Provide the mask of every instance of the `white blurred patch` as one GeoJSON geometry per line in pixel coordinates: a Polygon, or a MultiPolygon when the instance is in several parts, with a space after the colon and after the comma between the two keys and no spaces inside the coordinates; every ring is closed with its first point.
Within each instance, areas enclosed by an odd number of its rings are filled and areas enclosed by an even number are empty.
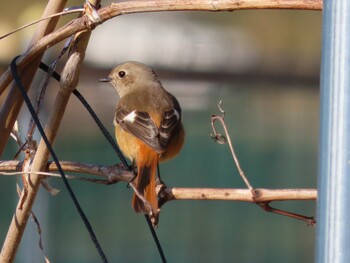
{"type": "Polygon", "coordinates": [[[123,121],[126,121],[132,123],[134,122],[137,115],[136,111],[135,110],[131,112],[123,118],[123,121]]]}
{"type": "Polygon", "coordinates": [[[173,110],[175,115],[178,121],[180,119],[180,115],[178,111],[174,109],[175,110],[173,110]]]}
{"type": "Polygon", "coordinates": [[[101,67],[111,68],[120,62],[133,60],[142,62],[151,66],[194,71],[212,71],[229,72],[246,70],[255,66],[261,55],[259,49],[251,35],[237,27],[195,23],[182,13],[153,13],[151,14],[137,14],[121,16],[106,23],[94,30],[90,40],[86,57],[87,61],[101,67]]]}

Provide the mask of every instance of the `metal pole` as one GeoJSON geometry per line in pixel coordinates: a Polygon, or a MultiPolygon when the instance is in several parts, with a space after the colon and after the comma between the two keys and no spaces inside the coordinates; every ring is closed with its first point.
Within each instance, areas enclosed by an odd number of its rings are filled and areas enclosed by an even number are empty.
{"type": "Polygon", "coordinates": [[[316,252],[316,263],[350,263],[350,0],[323,0],[323,31],[321,77],[321,106],[320,143],[318,186],[318,218],[316,252]]]}

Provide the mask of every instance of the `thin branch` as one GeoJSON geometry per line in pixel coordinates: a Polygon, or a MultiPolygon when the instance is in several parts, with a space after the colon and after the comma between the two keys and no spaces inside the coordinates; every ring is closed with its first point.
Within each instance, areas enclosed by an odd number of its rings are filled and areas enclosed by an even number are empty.
{"type": "Polygon", "coordinates": [[[285,210],[275,209],[268,204],[272,201],[260,201],[261,191],[258,189],[253,189],[247,178],[244,173],[240,165],[232,144],[229,132],[228,132],[224,118],[225,116],[225,111],[221,107],[221,102],[220,100],[218,107],[221,113],[221,116],[215,115],[211,115],[211,123],[212,129],[214,134],[211,135],[214,140],[215,141],[221,144],[228,142],[231,153],[237,168],[241,177],[247,186],[252,195],[252,199],[258,206],[262,208],[266,211],[297,219],[304,221],[308,223],[308,225],[312,225],[316,224],[315,218],[293,213],[285,210]],[[219,121],[221,124],[225,132],[225,137],[217,132],[215,126],[215,121],[219,121]]]}
{"type": "MultiPolygon", "coordinates": [[[[72,21],[56,31],[44,37],[43,36],[54,29],[57,19],[52,19],[48,22],[40,22],[37,32],[32,39],[30,47],[17,62],[18,70],[21,74],[21,78],[28,91],[38,65],[45,50],[76,33],[83,32],[77,36],[77,44],[72,52],[69,60],[62,74],[61,87],[47,122],[45,132],[50,143],[54,142],[71,92],[77,85],[80,66],[84,58],[84,54],[91,30],[101,23],[119,15],[146,12],[171,11],[230,11],[242,9],[261,9],[265,8],[322,10],[322,0],[311,1],[307,0],[244,0],[240,1],[234,0],[223,1],[175,0],[173,1],[129,1],[114,3],[107,7],[103,8],[96,13],[87,14],[72,21]]],[[[28,190],[22,191],[20,200],[18,204],[6,237],[0,256],[0,262],[13,262],[25,227],[40,185],[45,177],[28,175],[28,190]]],[[[14,84],[0,112],[0,120],[4,125],[0,127],[0,154],[2,153],[23,102],[14,84]]],[[[28,173],[45,170],[49,156],[45,143],[41,140],[28,173]]],[[[66,0],[59,1],[49,1],[44,16],[61,11],[66,0]]],[[[0,79],[0,96],[13,78],[8,69],[0,79]]],[[[201,197],[209,197],[211,193],[201,192],[201,197]]],[[[176,196],[176,188],[172,188],[170,196],[176,196]]],[[[192,195],[197,191],[192,189],[192,195]]],[[[185,191],[178,189],[180,193],[185,191]]],[[[257,202],[256,196],[253,202],[257,202]]],[[[169,189],[165,188],[164,193],[169,189]]]]}
{"type": "MultiPolygon", "coordinates": [[[[312,10],[322,10],[322,0],[244,0],[240,1],[234,0],[220,1],[198,0],[147,1],[126,1],[113,3],[109,6],[100,9],[96,12],[99,17],[98,24],[102,23],[114,17],[125,14],[148,12],[171,11],[229,11],[249,9],[289,9],[312,10]]],[[[47,36],[43,38],[33,45],[32,48],[23,54],[17,63],[18,67],[22,68],[28,64],[32,58],[47,49],[74,34],[86,30],[91,30],[97,26],[96,21],[92,21],[88,16],[85,15],[74,20],[47,36]]],[[[12,79],[9,68],[4,73],[0,79],[0,96],[12,79]]]]}
{"type": "MultiPolygon", "coordinates": [[[[224,200],[229,201],[256,202],[269,202],[276,201],[299,200],[317,200],[317,190],[313,189],[253,189],[256,191],[256,195],[253,199],[250,189],[216,188],[188,188],[162,187],[165,185],[158,185],[157,190],[161,204],[174,200],[224,200]]],[[[119,182],[124,182],[129,183],[134,176],[132,172],[126,171],[120,165],[106,166],[73,162],[65,161],[60,161],[62,168],[67,172],[73,172],[94,175],[104,177],[107,183],[105,184],[113,184],[119,182]]],[[[0,161],[0,172],[7,172],[21,171],[22,167],[22,162],[18,161],[0,161]]],[[[51,162],[47,166],[47,171],[52,172],[57,171],[57,166],[51,162]]],[[[45,173],[46,176],[57,176],[50,173],[45,173]]],[[[71,179],[68,175],[67,179],[71,179]]],[[[71,178],[75,179],[79,176],[71,178]]],[[[91,180],[90,182],[95,182],[91,180]]]]}
{"type": "MultiPolygon", "coordinates": [[[[317,189],[254,189],[255,193],[254,197],[249,189],[236,189],[224,188],[220,189],[216,188],[183,188],[167,187],[163,184],[159,184],[157,187],[157,192],[159,199],[159,203],[160,207],[169,201],[178,200],[210,200],[233,201],[238,201],[255,203],[265,211],[301,220],[307,222],[308,225],[315,225],[316,223],[314,217],[310,217],[271,207],[270,203],[274,201],[309,200],[317,200],[317,189]]],[[[149,212],[153,226],[157,225],[160,209],[157,212],[153,211],[147,200],[139,193],[132,182],[128,182],[134,191],[145,204],[149,212]]],[[[67,179],[74,179],[107,185],[121,181],[127,181],[132,174],[130,172],[125,179],[112,182],[108,179],[94,179],[77,176],[66,175],[67,179]]],[[[58,177],[61,175],[44,172],[38,172],[37,174],[54,177],[58,177]]],[[[22,172],[0,172],[0,175],[12,175],[23,174],[22,172]]],[[[114,166],[112,169],[120,170],[122,168],[114,166]]],[[[75,167],[72,163],[68,166],[75,167]]],[[[103,170],[109,170],[112,168],[107,168],[103,170]]],[[[108,174],[104,177],[109,178],[108,174]]]]}
{"type": "MultiPolygon", "coordinates": [[[[73,37],[70,37],[66,42],[58,57],[50,64],[48,69],[46,73],[41,82],[38,93],[36,103],[36,113],[38,116],[40,112],[43,104],[43,101],[47,88],[52,76],[51,76],[55,69],[59,60],[62,58],[67,51],[72,41],[73,37]]],[[[30,143],[31,144],[33,136],[36,126],[33,118],[31,118],[29,122],[27,133],[27,139],[30,143]]]]}
{"type": "Polygon", "coordinates": [[[307,200],[317,200],[317,189],[254,189],[254,196],[250,189],[225,189],[203,188],[200,189],[196,188],[166,188],[158,194],[160,197],[159,203],[161,207],[165,202],[173,200],[216,200],[235,201],[239,201],[255,203],[265,211],[304,221],[309,225],[316,225],[316,220],[312,217],[307,216],[271,207],[270,203],[274,201],[307,200]]]}
{"type": "Polygon", "coordinates": [[[309,217],[302,215],[279,209],[274,208],[270,206],[269,202],[260,202],[258,203],[257,203],[264,211],[273,213],[297,219],[303,221],[307,222],[307,224],[312,226],[316,224],[316,219],[315,221],[314,217],[309,217]]]}
{"type": "Polygon", "coordinates": [[[80,13],[84,11],[84,8],[82,7],[76,7],[78,8],[70,9],[66,9],[62,11],[64,12],[59,12],[49,16],[45,17],[39,19],[28,23],[12,31],[1,36],[0,35],[0,40],[9,36],[15,33],[33,25],[45,20],[49,20],[48,19],[60,16],[62,16],[74,13],[80,13]]]}
{"type": "MultiPolygon", "coordinates": [[[[41,250],[45,259],[45,261],[46,263],[50,263],[50,262],[46,256],[44,252],[44,249],[42,243],[42,235],[40,223],[35,214],[32,210],[31,212],[31,215],[33,219],[33,220],[37,227],[37,231],[39,238],[39,247],[41,250]]],[[[17,182],[17,185],[16,185],[18,197],[21,198],[21,192],[22,192],[20,187],[17,182]]]]}
{"type": "MultiPolygon", "coordinates": [[[[0,256],[0,262],[14,262],[15,256],[27,222],[40,184],[29,184],[30,191],[26,197],[26,201],[24,204],[18,203],[4,242],[2,248],[0,256]]],[[[20,109],[23,103],[23,99],[16,86],[17,85],[13,85],[3,106],[0,112],[0,123],[2,124],[0,127],[0,155],[1,155],[8,139],[10,133],[17,118],[20,109]]],[[[31,65],[26,68],[23,71],[21,75],[22,81],[26,88],[28,90],[41,59],[44,49],[41,52],[39,51],[36,56],[29,59],[28,63],[32,61],[31,65]]],[[[31,41],[30,46],[35,45],[43,36],[48,34],[54,30],[58,20],[57,18],[53,18],[48,21],[43,21],[39,23],[36,31],[31,41]]],[[[47,16],[62,11],[66,2],[67,1],[62,0],[60,1],[49,1],[42,16],[47,16]]],[[[42,160],[45,165],[47,163],[48,155],[41,152],[33,164],[39,171],[42,160]]],[[[21,200],[22,200],[27,191],[22,191],[21,200]]]]}
{"type": "MultiPolygon", "coordinates": [[[[0,175],[9,176],[15,176],[20,175],[24,176],[35,175],[49,177],[60,177],[62,176],[58,173],[42,172],[0,172],[0,175]]],[[[117,180],[113,182],[110,182],[107,177],[107,179],[97,179],[71,175],[66,174],[67,179],[84,181],[107,185],[112,184],[119,182],[119,180],[117,180]]],[[[54,196],[55,195],[56,195],[61,191],[51,187],[51,186],[47,184],[47,181],[42,181],[43,187],[54,196]]]]}
{"type": "Polygon", "coordinates": [[[222,144],[226,143],[226,139],[229,146],[233,160],[234,160],[235,164],[240,175],[246,185],[248,189],[254,193],[253,188],[245,175],[243,170],[241,167],[233,146],[230,135],[227,128],[226,124],[224,120],[225,115],[225,111],[221,108],[221,105],[222,101],[220,101],[218,105],[218,107],[221,113],[221,116],[217,115],[212,115],[211,118],[211,124],[213,132],[212,138],[219,143],[222,144]],[[216,121],[219,121],[222,126],[224,130],[225,134],[226,137],[224,137],[216,131],[215,124],[216,121]]]}
{"type": "MultiPolygon", "coordinates": [[[[0,157],[4,149],[8,140],[9,136],[23,103],[23,99],[15,83],[14,82],[0,111],[0,123],[2,124],[0,127],[0,157]]],[[[26,91],[30,90],[31,83],[44,53],[45,49],[37,51],[36,55],[29,58],[25,67],[21,67],[18,71],[26,91]]],[[[40,39],[54,30],[58,21],[57,17],[41,22],[37,25],[37,30],[33,36],[29,45],[27,51],[31,49],[40,39]]],[[[59,1],[49,1],[44,11],[43,16],[46,16],[62,11],[66,3],[65,0],[59,1]]],[[[9,80],[12,80],[12,76],[9,70],[8,72],[11,76],[9,80]]],[[[0,96],[2,92],[2,87],[0,87],[0,96]]],[[[10,83],[8,82],[4,88],[10,83]]]]}
{"type": "MultiPolygon", "coordinates": [[[[45,132],[48,142],[52,145],[54,142],[58,131],[67,105],[72,91],[77,87],[81,64],[85,56],[85,52],[90,36],[90,32],[84,32],[77,35],[69,58],[63,70],[60,85],[60,89],[57,95],[45,128],[45,132]]],[[[19,204],[18,204],[7,234],[0,256],[0,262],[13,262],[26,225],[40,185],[45,177],[41,176],[34,176],[30,175],[28,178],[28,187],[22,193],[19,204]]],[[[33,160],[30,170],[36,172],[45,170],[49,156],[49,151],[47,146],[45,140],[41,139],[33,160]]],[[[46,9],[50,9],[50,4],[57,1],[50,1],[46,9]]],[[[58,2],[58,5],[66,4],[64,0],[58,2]]],[[[35,62],[39,64],[42,58],[35,62]]],[[[96,0],[95,2],[99,5],[100,1],[96,0]]],[[[103,252],[100,248],[99,251],[103,252]]]]}
{"type": "Polygon", "coordinates": [[[235,201],[249,202],[253,203],[260,202],[284,201],[297,200],[317,200],[317,189],[253,189],[258,191],[258,195],[254,199],[249,189],[217,188],[180,188],[166,187],[160,194],[161,203],[163,204],[168,201],[179,200],[212,200],[235,201]]]}
{"type": "Polygon", "coordinates": [[[42,232],[40,223],[38,219],[34,213],[34,212],[31,211],[31,215],[35,224],[37,228],[37,232],[39,237],[39,244],[38,244],[40,249],[42,253],[46,263],[50,263],[50,260],[48,258],[45,253],[43,244],[42,239],[43,239],[42,236],[42,232]]]}
{"type": "MultiPolygon", "coordinates": [[[[122,165],[105,166],[92,164],[88,164],[76,162],[65,161],[61,161],[60,163],[63,170],[67,172],[95,175],[97,176],[104,177],[104,181],[108,184],[112,184],[120,182],[130,182],[134,176],[132,172],[127,171],[123,169],[122,165]]],[[[23,170],[22,169],[23,162],[15,160],[8,161],[0,161],[0,172],[6,173],[3,175],[16,175],[23,170]]],[[[49,173],[38,172],[34,174],[42,174],[46,176],[54,177],[56,176],[60,177],[60,175],[52,174],[49,172],[56,172],[58,171],[57,167],[54,162],[49,162],[46,167],[46,171],[49,173]]],[[[67,179],[78,179],[78,176],[67,176],[67,179]]],[[[83,178],[79,180],[84,180],[83,178]]],[[[89,181],[96,182],[91,180],[89,181]]]]}

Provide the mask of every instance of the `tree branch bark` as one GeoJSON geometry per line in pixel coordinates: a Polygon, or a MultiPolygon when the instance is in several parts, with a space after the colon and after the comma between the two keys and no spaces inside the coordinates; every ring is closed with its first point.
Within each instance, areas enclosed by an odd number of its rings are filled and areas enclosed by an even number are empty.
{"type": "Polygon", "coordinates": [[[237,201],[257,203],[264,202],[295,200],[317,200],[317,189],[267,189],[257,188],[253,190],[259,194],[254,198],[250,189],[217,188],[185,188],[167,187],[160,193],[164,196],[160,196],[163,203],[168,201],[177,200],[214,200],[237,201]]]}
{"type": "MultiPolygon", "coordinates": [[[[11,88],[7,97],[1,109],[0,114],[0,123],[2,124],[0,127],[0,156],[1,156],[6,145],[11,131],[16,120],[23,103],[23,99],[15,83],[11,87],[11,88]]],[[[30,86],[35,74],[39,64],[46,49],[41,49],[36,55],[29,58],[26,66],[22,66],[19,70],[22,82],[27,91],[30,89],[30,86]]],[[[32,46],[36,44],[39,40],[50,33],[54,30],[59,19],[59,17],[40,22],[34,35],[32,38],[27,50],[30,50],[32,46]]],[[[51,0],[48,4],[42,16],[43,17],[62,11],[66,3],[66,0],[59,1],[51,0]]],[[[12,79],[12,74],[11,76],[10,82],[12,79]]],[[[8,82],[5,87],[10,83],[8,82]]],[[[1,96],[1,90],[0,93],[1,96]]]]}
{"type": "MultiPolygon", "coordinates": [[[[93,21],[86,15],[73,20],[53,33],[46,34],[53,30],[56,18],[42,23],[43,26],[33,38],[32,45],[19,59],[17,63],[20,72],[29,72],[22,76],[23,80],[28,89],[42,55],[47,49],[74,34],[82,32],[79,36],[69,59],[62,74],[61,86],[46,125],[45,132],[50,142],[54,143],[68,101],[72,90],[77,86],[80,66],[84,58],[85,51],[91,31],[99,24],[119,15],[146,12],[173,11],[231,11],[243,9],[289,9],[322,10],[322,0],[250,0],[206,1],[202,0],[144,1],[127,1],[114,3],[97,11],[101,21],[93,21]]],[[[310,189],[285,189],[281,190],[261,189],[254,189],[258,194],[253,196],[251,191],[247,189],[214,189],[206,188],[202,189],[186,188],[159,188],[158,189],[162,204],[171,200],[234,200],[258,203],[282,200],[315,200],[317,196],[316,190],[310,189]]],[[[0,262],[13,262],[40,185],[45,176],[32,174],[28,176],[28,189],[22,193],[0,254],[0,262]]],[[[15,86],[13,86],[5,103],[0,112],[0,121],[2,125],[0,129],[0,156],[4,148],[22,103],[22,99],[18,94],[15,86]]],[[[120,181],[130,181],[132,175],[125,172],[116,172],[117,177],[111,180],[111,172],[116,167],[94,167],[82,168],[75,170],[105,176],[108,184],[120,181]]],[[[41,140],[32,163],[30,171],[36,173],[46,170],[48,165],[49,152],[43,140],[41,140]]],[[[54,12],[61,11],[66,1],[56,1],[50,0],[43,17],[54,12]]],[[[13,79],[9,69],[0,77],[0,96],[13,79]]],[[[100,1],[96,0],[94,4],[98,5],[100,1]]]]}
{"type": "MultiPolygon", "coordinates": [[[[253,197],[251,190],[247,189],[219,188],[186,188],[168,187],[162,188],[161,184],[157,189],[160,199],[160,203],[163,204],[166,202],[176,200],[216,200],[237,201],[257,203],[260,202],[285,201],[290,200],[317,200],[317,189],[262,189],[258,188],[254,189],[256,195],[253,197]]],[[[125,171],[122,167],[118,165],[108,166],[80,163],[65,161],[60,161],[62,168],[67,172],[74,172],[100,176],[105,179],[105,184],[112,184],[120,182],[130,182],[134,176],[132,172],[125,171]]],[[[22,162],[18,161],[0,161],[0,172],[7,172],[22,171],[22,162]]],[[[46,171],[51,172],[57,171],[57,167],[53,162],[48,162],[46,171]]]]}
{"type": "MultiPolygon", "coordinates": [[[[60,88],[57,95],[45,128],[45,133],[50,143],[53,144],[60,126],[66,107],[72,91],[76,88],[79,79],[80,67],[83,62],[91,31],[76,34],[76,39],[72,46],[72,50],[65,66],[61,77],[60,88]]],[[[41,181],[46,177],[29,175],[28,180],[27,188],[22,191],[21,196],[4,242],[0,256],[0,262],[13,262],[20,242],[34,203],[41,181]]],[[[45,142],[41,139],[33,160],[30,171],[37,172],[45,170],[49,156],[49,152],[45,142]]],[[[97,7],[101,1],[97,0],[94,3],[97,7]]],[[[60,4],[65,3],[64,1],[59,1],[60,4]]]]}
{"type": "MultiPolygon", "coordinates": [[[[13,262],[29,216],[33,205],[38,186],[34,186],[33,189],[35,194],[28,196],[28,209],[24,210],[20,209],[20,201],[16,209],[16,213],[14,215],[1,251],[0,258],[0,262],[13,262]]],[[[23,99],[17,89],[15,83],[11,88],[11,89],[5,103],[1,109],[0,120],[2,124],[0,128],[0,155],[1,155],[6,144],[10,133],[23,102],[23,99]]],[[[34,57],[30,58],[31,63],[30,67],[25,68],[21,75],[23,83],[28,91],[31,83],[42,56],[45,50],[44,49],[34,57]]],[[[46,21],[40,23],[36,32],[32,39],[31,44],[32,45],[44,36],[53,31],[59,19],[57,18],[46,21]]],[[[54,13],[62,11],[67,1],[61,0],[63,1],[49,1],[49,2],[42,16],[47,16],[54,13]]],[[[23,192],[22,198],[24,195],[24,190],[23,192]]]]}
{"type": "MultiPolygon", "coordinates": [[[[153,1],[126,1],[113,3],[106,7],[99,9],[97,12],[100,18],[100,24],[116,16],[127,14],[147,12],[174,11],[229,11],[249,9],[289,9],[312,10],[322,10],[323,4],[322,0],[240,0],[215,1],[203,0],[181,0],[161,1],[157,0],[153,1]]],[[[73,20],[69,23],[47,36],[41,39],[19,58],[17,64],[21,68],[27,65],[33,57],[70,36],[81,31],[94,29],[97,25],[86,16],[81,17],[73,20]]],[[[7,69],[0,79],[0,96],[12,79],[9,68],[7,69]]]]}

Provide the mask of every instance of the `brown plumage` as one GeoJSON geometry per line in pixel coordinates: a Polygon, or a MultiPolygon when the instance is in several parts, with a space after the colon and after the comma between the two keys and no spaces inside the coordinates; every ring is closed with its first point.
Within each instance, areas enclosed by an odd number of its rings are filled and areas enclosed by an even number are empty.
{"type": "MultiPolygon", "coordinates": [[[[184,142],[184,132],[181,120],[181,109],[179,104],[175,97],[165,90],[152,69],[146,65],[136,62],[125,62],[114,68],[110,74],[108,79],[103,80],[110,82],[116,89],[120,97],[116,110],[114,119],[116,139],[125,156],[137,164],[137,175],[135,179],[136,188],[142,194],[152,207],[153,217],[156,225],[158,211],[158,201],[156,193],[156,173],[158,162],[167,160],[172,158],[178,154],[182,147],[184,142]]],[[[149,211],[143,202],[134,193],[132,205],[136,212],[148,213],[149,211]]]]}

